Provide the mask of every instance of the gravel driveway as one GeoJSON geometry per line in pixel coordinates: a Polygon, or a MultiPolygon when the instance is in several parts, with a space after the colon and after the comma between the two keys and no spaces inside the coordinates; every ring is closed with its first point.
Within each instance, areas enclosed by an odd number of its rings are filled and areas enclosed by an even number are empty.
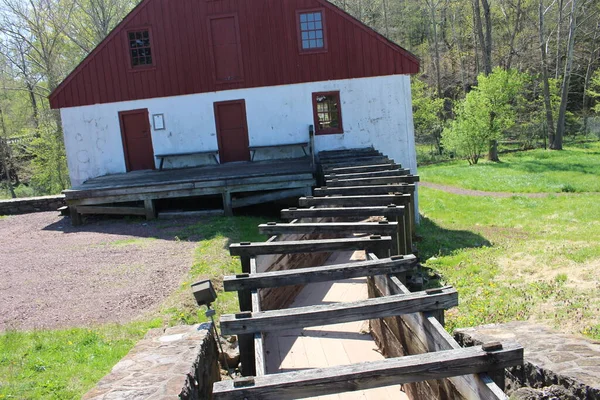
{"type": "Polygon", "coordinates": [[[144,221],[140,220],[96,220],[79,227],[72,227],[68,218],[58,216],[56,211],[0,218],[0,331],[10,329],[55,328],[90,325],[108,322],[125,322],[157,309],[161,302],[182,283],[192,262],[195,242],[174,240],[181,227],[199,220],[144,221]]]}

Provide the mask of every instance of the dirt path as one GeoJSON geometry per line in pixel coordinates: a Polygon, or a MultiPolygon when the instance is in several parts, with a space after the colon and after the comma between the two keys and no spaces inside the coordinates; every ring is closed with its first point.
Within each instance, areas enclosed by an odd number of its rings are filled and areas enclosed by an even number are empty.
{"type": "Polygon", "coordinates": [[[492,192],[476,190],[466,189],[453,186],[439,184],[427,182],[419,182],[419,186],[436,189],[453,194],[483,197],[507,198],[515,196],[519,196],[531,198],[543,198],[552,195],[566,195],[569,193],[523,193],[501,192],[492,192]]]}
{"type": "Polygon", "coordinates": [[[56,211],[0,218],[0,331],[7,329],[53,328],[89,325],[108,322],[126,322],[154,310],[174,290],[180,285],[193,260],[194,242],[173,240],[183,224],[197,221],[183,220],[146,222],[141,220],[111,220],[95,221],[73,229],[68,218],[58,217],[56,211]]]}

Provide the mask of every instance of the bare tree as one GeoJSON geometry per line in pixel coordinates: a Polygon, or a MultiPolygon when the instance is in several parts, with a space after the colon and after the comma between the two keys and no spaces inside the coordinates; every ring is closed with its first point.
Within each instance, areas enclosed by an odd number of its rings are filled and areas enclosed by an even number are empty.
{"type": "Polygon", "coordinates": [[[571,8],[569,20],[569,34],[567,43],[566,60],[564,68],[563,79],[561,90],[561,99],[558,116],[556,134],[553,142],[551,145],[551,149],[558,150],[562,150],[562,144],[565,131],[566,110],[567,106],[571,74],[577,22],[577,0],[571,0],[571,8]]]}
{"type": "Polygon", "coordinates": [[[546,122],[548,137],[548,144],[551,145],[554,143],[555,135],[555,130],[551,103],[547,56],[547,41],[545,35],[545,15],[551,9],[552,3],[547,9],[544,5],[544,0],[539,0],[539,13],[538,17],[539,23],[539,41],[541,56],[541,68],[543,88],[543,93],[546,122]]]}

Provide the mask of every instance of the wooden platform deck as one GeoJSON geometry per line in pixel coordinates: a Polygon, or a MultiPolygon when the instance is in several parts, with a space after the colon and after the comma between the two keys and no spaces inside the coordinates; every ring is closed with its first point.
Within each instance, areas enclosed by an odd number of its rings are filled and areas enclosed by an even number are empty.
{"type": "Polygon", "coordinates": [[[127,173],[103,176],[91,179],[79,186],[64,191],[74,224],[78,222],[80,214],[129,214],[146,215],[149,219],[155,216],[154,200],[167,199],[214,195],[222,195],[225,212],[229,215],[233,208],[246,206],[289,197],[295,197],[310,193],[311,189],[316,183],[313,173],[312,157],[292,159],[231,163],[180,169],[136,171],[127,173]],[[119,207],[118,203],[137,202],[144,201],[144,207],[119,207]]]}

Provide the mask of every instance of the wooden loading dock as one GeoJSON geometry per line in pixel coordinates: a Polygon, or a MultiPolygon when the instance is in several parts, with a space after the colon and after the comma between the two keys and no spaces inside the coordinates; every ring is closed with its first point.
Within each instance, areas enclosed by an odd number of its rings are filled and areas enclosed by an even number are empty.
{"type": "Polygon", "coordinates": [[[81,215],[92,214],[139,215],[151,219],[156,217],[156,200],[220,195],[222,197],[225,214],[231,215],[233,209],[308,194],[315,184],[312,156],[293,159],[232,163],[180,169],[136,171],[122,174],[104,176],[91,179],[80,186],[63,192],[69,207],[72,222],[75,226],[81,224],[81,215]]]}
{"type": "Polygon", "coordinates": [[[224,277],[224,290],[238,292],[241,313],[221,316],[221,329],[224,334],[237,334],[239,339],[243,378],[215,383],[213,389],[214,399],[288,399],[307,398],[402,384],[405,392],[413,399],[445,398],[454,399],[507,399],[501,389],[493,382],[488,373],[497,373],[506,367],[523,363],[523,348],[515,343],[493,343],[462,349],[444,329],[444,310],[458,305],[458,294],[452,286],[411,292],[406,285],[407,279],[419,266],[413,253],[412,237],[415,224],[414,194],[417,178],[372,149],[361,149],[320,153],[320,165],[325,186],[314,191],[314,195],[300,198],[300,208],[283,209],[280,215],[290,223],[268,223],[259,225],[259,232],[273,236],[265,243],[239,243],[230,245],[230,253],[240,257],[242,274],[224,277]],[[267,374],[266,340],[277,331],[366,320],[370,320],[371,331],[380,348],[389,358],[340,366],[267,374]],[[278,309],[263,310],[261,291],[349,279],[367,277],[369,298],[364,300],[278,309]],[[267,255],[327,252],[364,251],[367,259],[362,261],[278,271],[261,271],[258,260],[267,255]],[[290,235],[314,235],[319,238],[290,239],[290,235]],[[344,160],[357,160],[352,165],[344,160]]]}

